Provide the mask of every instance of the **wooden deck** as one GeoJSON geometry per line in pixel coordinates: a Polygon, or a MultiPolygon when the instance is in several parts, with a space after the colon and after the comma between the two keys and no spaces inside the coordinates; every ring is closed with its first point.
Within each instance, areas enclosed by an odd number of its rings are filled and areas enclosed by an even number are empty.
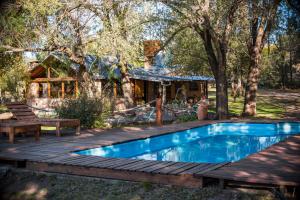
{"type": "Polygon", "coordinates": [[[250,155],[250,156],[237,162],[231,163],[227,165],[212,171],[205,173],[205,176],[208,177],[216,178],[221,180],[225,180],[225,184],[233,183],[237,182],[241,183],[242,182],[250,184],[274,185],[287,186],[300,186],[300,135],[297,135],[290,137],[286,140],[278,143],[258,153],[250,155]]]}
{"type": "Polygon", "coordinates": [[[158,127],[132,127],[108,130],[95,129],[82,131],[82,134],[78,136],[70,135],[71,136],[56,137],[53,135],[42,135],[40,142],[35,142],[33,137],[16,137],[16,144],[9,144],[6,137],[0,137],[0,161],[5,162],[14,162],[19,166],[38,171],[62,173],[126,180],[150,182],[177,185],[189,187],[203,187],[208,182],[212,180],[216,180],[222,183],[229,184],[233,182],[247,184],[257,184],[269,186],[285,186],[300,187],[300,162],[299,158],[300,144],[300,135],[294,136],[285,141],[272,146],[265,150],[257,154],[252,155],[240,161],[233,163],[223,163],[215,164],[151,161],[130,159],[108,158],[79,155],[72,153],[77,150],[86,149],[149,137],[187,129],[216,122],[210,121],[203,122],[192,122],[181,124],[175,124],[158,127]]]}

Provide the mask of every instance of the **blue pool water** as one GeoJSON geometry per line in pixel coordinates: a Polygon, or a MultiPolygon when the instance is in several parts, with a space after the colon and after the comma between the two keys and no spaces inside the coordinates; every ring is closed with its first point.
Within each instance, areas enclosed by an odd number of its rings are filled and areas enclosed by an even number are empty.
{"type": "Polygon", "coordinates": [[[204,126],[160,136],[123,143],[76,152],[77,154],[86,155],[92,155],[105,157],[138,159],[167,161],[190,162],[210,163],[231,162],[239,160],[249,155],[260,151],[294,134],[300,133],[300,123],[271,123],[267,124],[247,123],[218,123],[204,126]]]}

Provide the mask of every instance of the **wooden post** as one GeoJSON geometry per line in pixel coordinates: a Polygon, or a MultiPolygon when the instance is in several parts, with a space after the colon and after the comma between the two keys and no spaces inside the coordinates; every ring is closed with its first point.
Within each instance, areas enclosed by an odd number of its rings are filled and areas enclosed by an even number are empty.
{"type": "Polygon", "coordinates": [[[51,98],[51,86],[50,82],[47,82],[47,86],[48,98],[51,98]]]}
{"type": "Polygon", "coordinates": [[[156,123],[158,126],[162,126],[162,101],[161,92],[159,91],[158,97],[156,99],[156,123]]]}
{"type": "Polygon", "coordinates": [[[48,98],[51,98],[51,85],[49,81],[49,80],[51,77],[51,70],[49,66],[47,69],[47,76],[48,80],[47,85],[48,98]]]}
{"type": "Polygon", "coordinates": [[[75,83],[75,95],[77,99],[78,96],[78,80],[76,80],[75,83]]]}
{"type": "Polygon", "coordinates": [[[37,141],[41,140],[40,139],[41,125],[37,125],[36,127],[35,136],[35,140],[37,141]]]}
{"type": "Polygon", "coordinates": [[[113,84],[113,92],[115,99],[117,96],[117,83],[115,81],[113,84]]]}
{"type": "Polygon", "coordinates": [[[166,87],[164,84],[162,87],[162,105],[165,105],[166,101],[166,87]]]}
{"type": "Polygon", "coordinates": [[[64,99],[65,97],[65,85],[63,81],[61,84],[62,95],[61,98],[64,99]]]}
{"type": "Polygon", "coordinates": [[[47,78],[51,78],[51,70],[49,66],[47,69],[47,78]]]}
{"type": "Polygon", "coordinates": [[[9,134],[8,132],[9,136],[9,143],[14,143],[14,139],[15,129],[14,127],[9,127],[9,134]]]}
{"type": "Polygon", "coordinates": [[[208,81],[205,81],[205,90],[206,92],[205,93],[207,99],[208,97],[208,81]]]}

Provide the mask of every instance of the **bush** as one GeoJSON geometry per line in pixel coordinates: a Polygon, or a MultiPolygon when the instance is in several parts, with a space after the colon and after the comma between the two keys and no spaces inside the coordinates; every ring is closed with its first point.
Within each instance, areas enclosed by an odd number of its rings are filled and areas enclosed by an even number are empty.
{"type": "Polygon", "coordinates": [[[75,99],[68,99],[64,100],[60,106],[56,108],[56,111],[59,117],[62,118],[80,119],[81,125],[82,127],[89,128],[100,127],[103,123],[103,104],[101,100],[96,98],[90,98],[85,95],[80,95],[79,98],[75,99]]]}
{"type": "Polygon", "coordinates": [[[193,112],[193,113],[186,114],[178,116],[177,121],[181,122],[185,122],[194,121],[198,119],[197,116],[197,114],[193,112]]]}

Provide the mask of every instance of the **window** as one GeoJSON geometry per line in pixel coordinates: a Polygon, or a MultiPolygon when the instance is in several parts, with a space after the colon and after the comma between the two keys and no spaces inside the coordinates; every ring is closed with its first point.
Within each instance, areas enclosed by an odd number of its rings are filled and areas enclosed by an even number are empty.
{"type": "Polygon", "coordinates": [[[190,82],[189,85],[189,90],[192,91],[198,91],[199,87],[198,89],[198,85],[197,82],[190,82]]]}

